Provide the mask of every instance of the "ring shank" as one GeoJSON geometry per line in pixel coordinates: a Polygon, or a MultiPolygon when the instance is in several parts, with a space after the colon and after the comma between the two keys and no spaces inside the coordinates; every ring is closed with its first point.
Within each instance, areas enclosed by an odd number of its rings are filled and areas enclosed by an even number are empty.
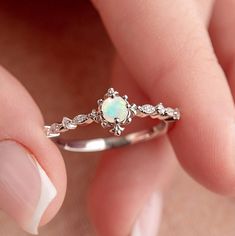
{"type": "Polygon", "coordinates": [[[161,121],[161,122],[149,129],[136,132],[125,135],[127,136],[117,137],[97,138],[93,139],[83,140],[69,140],[58,137],[53,139],[56,144],[65,150],[73,152],[93,152],[102,151],[110,149],[116,148],[133,144],[149,140],[158,136],[165,134],[169,128],[169,125],[173,123],[172,122],[166,121],[161,121]]]}

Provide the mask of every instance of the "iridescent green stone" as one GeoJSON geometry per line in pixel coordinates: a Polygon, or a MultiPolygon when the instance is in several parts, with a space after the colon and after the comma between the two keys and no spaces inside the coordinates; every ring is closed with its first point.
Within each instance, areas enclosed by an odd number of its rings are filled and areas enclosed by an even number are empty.
{"type": "Polygon", "coordinates": [[[126,105],[126,101],[121,97],[119,96],[117,96],[113,98],[110,97],[104,100],[102,104],[101,109],[103,116],[105,120],[111,123],[113,123],[115,122],[115,118],[118,118],[120,121],[121,122],[125,120],[127,118],[128,114],[128,109],[126,105]]]}

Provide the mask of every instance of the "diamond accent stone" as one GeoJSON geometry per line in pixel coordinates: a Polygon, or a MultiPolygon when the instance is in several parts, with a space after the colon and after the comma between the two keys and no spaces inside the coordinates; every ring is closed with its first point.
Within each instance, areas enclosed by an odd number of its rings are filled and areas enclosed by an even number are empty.
{"type": "Polygon", "coordinates": [[[78,126],[75,124],[74,124],[72,120],[66,117],[64,117],[62,121],[63,128],[64,127],[67,129],[74,129],[78,126]]]}
{"type": "Polygon", "coordinates": [[[180,118],[180,113],[178,109],[176,108],[174,111],[173,119],[175,120],[179,120],[180,118]]]}
{"type": "Polygon", "coordinates": [[[168,116],[173,117],[174,115],[174,109],[168,107],[167,109],[166,107],[166,111],[165,111],[168,116]]]}
{"type": "Polygon", "coordinates": [[[180,114],[178,110],[179,109],[173,109],[168,107],[167,109],[166,107],[166,115],[167,115],[175,120],[179,120],[180,118],[180,114]]]}
{"type": "Polygon", "coordinates": [[[76,115],[78,116],[74,117],[73,122],[76,124],[81,124],[85,123],[88,119],[88,116],[84,114],[79,114],[81,115],[76,115]]]}
{"type": "Polygon", "coordinates": [[[126,101],[121,97],[120,96],[116,96],[113,98],[109,97],[104,100],[101,107],[102,115],[105,120],[111,123],[115,123],[115,120],[118,119],[120,123],[121,122],[127,119],[128,115],[128,110],[126,101]]]}
{"type": "Polygon", "coordinates": [[[59,132],[62,127],[62,125],[57,123],[55,123],[51,125],[49,131],[50,133],[54,134],[59,133],[59,132]]]}
{"type": "Polygon", "coordinates": [[[130,105],[131,116],[133,117],[134,116],[137,114],[138,106],[135,104],[131,104],[133,105],[130,105]]]}
{"type": "Polygon", "coordinates": [[[164,115],[165,113],[165,108],[161,103],[159,104],[155,107],[155,108],[158,114],[160,115],[164,115]]]}
{"type": "Polygon", "coordinates": [[[100,116],[96,110],[94,108],[90,114],[88,114],[88,118],[89,118],[98,123],[99,121],[100,123],[100,116]]]}
{"type": "Polygon", "coordinates": [[[144,112],[146,114],[153,114],[155,111],[155,107],[149,104],[146,104],[141,107],[142,112],[144,112]]]}

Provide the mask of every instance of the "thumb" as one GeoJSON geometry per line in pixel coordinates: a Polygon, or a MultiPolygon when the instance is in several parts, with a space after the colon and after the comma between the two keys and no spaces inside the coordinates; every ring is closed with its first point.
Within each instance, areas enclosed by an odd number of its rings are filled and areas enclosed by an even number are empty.
{"type": "Polygon", "coordinates": [[[56,213],[60,207],[64,198],[66,186],[66,177],[64,163],[60,153],[56,147],[45,135],[43,131],[43,120],[38,108],[30,96],[20,83],[11,75],[2,68],[0,68],[0,162],[0,208],[12,218],[26,231],[33,234],[37,234],[39,224],[46,224],[56,213]]]}

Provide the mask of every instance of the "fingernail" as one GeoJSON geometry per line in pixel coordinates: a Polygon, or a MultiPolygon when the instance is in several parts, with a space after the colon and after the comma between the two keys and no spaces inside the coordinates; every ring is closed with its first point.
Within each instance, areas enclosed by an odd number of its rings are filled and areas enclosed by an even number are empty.
{"type": "Polygon", "coordinates": [[[57,192],[53,184],[43,169],[33,156],[22,146],[18,143],[10,140],[0,141],[0,208],[11,217],[27,232],[33,234],[38,234],[38,228],[43,214],[51,202],[56,197],[57,192]]]}
{"type": "Polygon", "coordinates": [[[159,193],[153,193],[148,201],[144,207],[141,211],[132,229],[130,236],[156,236],[158,232],[160,224],[161,219],[162,207],[162,195],[159,193]]]}

